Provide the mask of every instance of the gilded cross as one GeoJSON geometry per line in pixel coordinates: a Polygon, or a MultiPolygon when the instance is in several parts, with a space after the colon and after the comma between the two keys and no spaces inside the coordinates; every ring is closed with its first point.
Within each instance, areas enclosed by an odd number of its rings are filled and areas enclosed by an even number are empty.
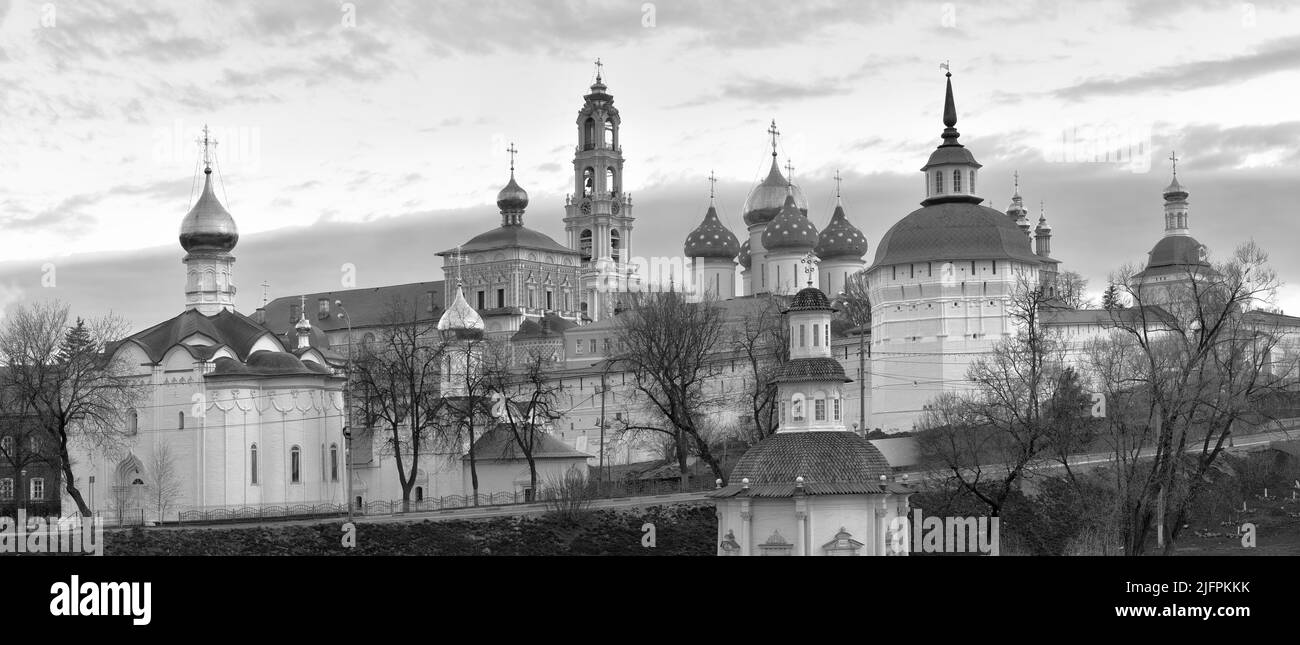
{"type": "Polygon", "coordinates": [[[780,134],[774,119],[773,119],[769,128],[767,131],[771,137],[771,142],[773,151],[772,154],[775,158],[777,154],[777,138],[780,134]]]}
{"type": "Polygon", "coordinates": [[[515,157],[517,153],[517,149],[512,141],[507,151],[510,155],[510,168],[512,175],[515,167],[515,157]]]}
{"type": "Polygon", "coordinates": [[[195,141],[202,146],[203,152],[203,160],[206,168],[211,166],[211,148],[215,148],[218,142],[210,136],[210,132],[207,124],[205,124],[202,130],[203,136],[195,141]]]}

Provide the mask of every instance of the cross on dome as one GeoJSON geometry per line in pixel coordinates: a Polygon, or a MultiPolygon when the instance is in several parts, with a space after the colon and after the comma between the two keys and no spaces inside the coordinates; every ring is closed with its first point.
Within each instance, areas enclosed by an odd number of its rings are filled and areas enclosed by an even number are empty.
{"type": "Polygon", "coordinates": [[[211,150],[217,146],[218,141],[211,137],[208,125],[206,123],[202,130],[203,136],[195,141],[202,147],[203,155],[203,161],[206,169],[210,169],[211,165],[211,150]]]}
{"type": "Polygon", "coordinates": [[[775,159],[777,155],[777,138],[780,134],[779,130],[778,130],[774,119],[773,119],[769,128],[767,131],[771,137],[772,155],[775,159]]]}
{"type": "Polygon", "coordinates": [[[507,150],[510,156],[510,169],[512,178],[515,167],[515,157],[518,151],[513,142],[511,142],[507,150]]]}
{"type": "Polygon", "coordinates": [[[710,190],[710,198],[712,204],[715,198],[715,192],[717,180],[716,176],[711,169],[708,179],[711,185],[710,190]]]}
{"type": "Polygon", "coordinates": [[[1171,150],[1171,153],[1169,157],[1172,163],[1172,173],[1174,178],[1176,179],[1178,157],[1176,155],[1176,151],[1171,150]]]}

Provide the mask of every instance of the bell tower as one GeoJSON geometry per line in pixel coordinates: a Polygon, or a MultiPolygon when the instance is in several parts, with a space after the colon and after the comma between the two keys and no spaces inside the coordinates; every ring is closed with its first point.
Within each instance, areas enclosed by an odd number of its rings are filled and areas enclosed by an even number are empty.
{"type": "Polygon", "coordinates": [[[565,226],[570,248],[579,251],[581,264],[579,303],[580,311],[593,322],[612,314],[618,294],[628,290],[628,283],[637,279],[635,266],[631,264],[631,236],[634,220],[630,195],[625,192],[623,181],[624,162],[620,139],[621,117],[603,81],[603,64],[597,59],[594,81],[577,116],[578,138],[574,160],[574,192],[566,198],[565,226]]]}

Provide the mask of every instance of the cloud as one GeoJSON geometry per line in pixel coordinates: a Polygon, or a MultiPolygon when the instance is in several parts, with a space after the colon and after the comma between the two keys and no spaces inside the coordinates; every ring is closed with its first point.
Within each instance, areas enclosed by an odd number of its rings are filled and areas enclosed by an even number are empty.
{"type": "Polygon", "coordinates": [[[1213,60],[1203,60],[1163,67],[1144,73],[1127,77],[1090,79],[1074,85],[1055,90],[1052,95],[1060,99],[1075,100],[1097,96],[1110,96],[1144,92],[1187,91],[1202,88],[1236,83],[1275,72],[1292,70],[1300,65],[1300,35],[1273,40],[1261,46],[1253,53],[1213,60]]]}
{"type": "Polygon", "coordinates": [[[1290,121],[1273,124],[1224,127],[1211,124],[1198,124],[1170,131],[1171,146],[1180,150],[1180,168],[1201,172],[1232,170],[1255,165],[1261,165],[1290,168],[1300,165],[1300,152],[1294,143],[1300,139],[1300,121],[1290,121]]]}

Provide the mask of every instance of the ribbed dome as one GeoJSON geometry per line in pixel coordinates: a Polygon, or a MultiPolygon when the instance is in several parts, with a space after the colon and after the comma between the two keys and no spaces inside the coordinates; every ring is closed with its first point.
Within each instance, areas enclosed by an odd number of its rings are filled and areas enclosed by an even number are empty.
{"type": "Polygon", "coordinates": [[[1163,195],[1167,198],[1165,199],[1174,200],[1185,199],[1188,195],[1188,193],[1184,187],[1182,187],[1175,175],[1171,182],[1164,190],[1163,195]]]}
{"type": "Polygon", "coordinates": [[[737,237],[721,223],[715,207],[711,205],[706,213],[703,222],[687,236],[684,246],[684,255],[688,258],[713,258],[731,260],[739,253],[740,247],[737,237]]]}
{"type": "Polygon", "coordinates": [[[794,194],[788,194],[779,214],[767,224],[761,239],[764,248],[769,251],[812,251],[818,243],[818,232],[816,228],[806,216],[806,209],[798,209],[794,194]]]}
{"type": "Polygon", "coordinates": [[[743,268],[747,270],[752,266],[752,262],[750,241],[747,238],[741,246],[737,256],[737,261],[743,268]]]}
{"type": "Polygon", "coordinates": [[[825,229],[820,233],[818,243],[813,253],[819,258],[823,260],[842,258],[861,259],[866,253],[868,249],[867,241],[861,231],[849,222],[842,205],[837,205],[830,221],[825,229]]]}
{"type": "Polygon", "coordinates": [[[1041,261],[1032,251],[1029,239],[1006,215],[991,208],[968,202],[945,202],[922,207],[906,216],[887,231],[878,244],[873,267],[914,262],[931,262],[996,259],[1037,263],[1041,261]]]}
{"type": "MultiPolygon", "coordinates": [[[[774,156],[769,175],[752,190],[745,203],[743,220],[747,226],[771,221],[778,215],[782,208],[792,185],[781,172],[774,156]]],[[[807,203],[801,191],[797,186],[792,186],[796,206],[806,217],[808,210],[807,203]]]]}
{"type": "Polygon", "coordinates": [[[239,237],[234,219],[217,198],[213,190],[211,169],[206,167],[204,188],[198,200],[182,221],[179,237],[180,244],[185,251],[213,251],[230,252],[236,245],[239,237]]]}
{"type": "Polygon", "coordinates": [[[462,287],[458,285],[455,297],[452,303],[439,319],[438,330],[443,332],[454,331],[482,331],[486,328],[481,317],[465,300],[462,287]]]}
{"type": "Polygon", "coordinates": [[[498,193],[497,204],[501,211],[505,212],[524,211],[528,205],[529,201],[527,192],[516,183],[512,170],[508,184],[498,193]]]}
{"type": "Polygon", "coordinates": [[[805,484],[864,484],[879,485],[881,475],[892,476],[892,469],[883,454],[868,440],[850,431],[812,431],[808,432],[779,432],[763,440],[744,454],[731,472],[729,480],[733,486],[748,478],[750,485],[779,484],[791,484],[801,476],[805,484]]]}

